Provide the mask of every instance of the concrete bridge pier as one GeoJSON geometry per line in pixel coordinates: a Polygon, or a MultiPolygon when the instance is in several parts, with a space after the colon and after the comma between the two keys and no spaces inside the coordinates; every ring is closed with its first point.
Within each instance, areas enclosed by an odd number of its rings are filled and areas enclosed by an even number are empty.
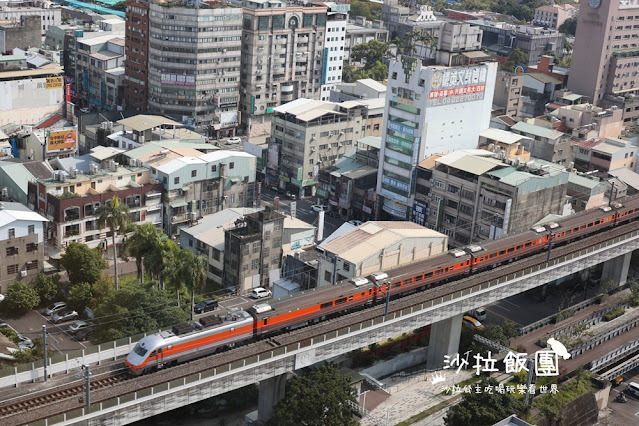
{"type": "Polygon", "coordinates": [[[604,263],[602,275],[602,283],[609,279],[611,279],[618,283],[620,286],[624,285],[627,281],[632,252],[628,252],[628,253],[621,255],[606,261],[604,263]]]}
{"type": "Polygon", "coordinates": [[[444,365],[445,354],[453,357],[459,350],[459,346],[462,323],[463,314],[459,314],[432,324],[429,342],[427,358],[427,368],[438,368],[444,365]]]}
{"type": "Polygon", "coordinates": [[[258,419],[263,425],[274,415],[274,407],[285,395],[285,389],[287,374],[286,373],[266,379],[259,382],[258,413],[258,419]]]}

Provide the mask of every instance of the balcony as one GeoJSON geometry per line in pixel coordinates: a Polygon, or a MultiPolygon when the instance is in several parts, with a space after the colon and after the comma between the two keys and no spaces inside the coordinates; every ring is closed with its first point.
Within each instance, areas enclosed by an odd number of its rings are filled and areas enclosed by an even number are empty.
{"type": "Polygon", "coordinates": [[[65,238],[67,238],[77,236],[80,234],[79,230],[75,229],[77,230],[65,230],[64,237],[65,238]]]}
{"type": "Polygon", "coordinates": [[[86,222],[85,225],[85,230],[88,231],[97,231],[100,229],[96,222],[94,221],[90,222],[86,222]]]}

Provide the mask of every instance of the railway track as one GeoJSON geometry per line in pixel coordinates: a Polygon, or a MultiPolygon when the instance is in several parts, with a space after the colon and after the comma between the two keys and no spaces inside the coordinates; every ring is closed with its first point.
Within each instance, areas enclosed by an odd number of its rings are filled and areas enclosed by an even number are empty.
{"type": "MultiPolygon", "coordinates": [[[[124,373],[92,381],[91,390],[96,391],[91,400],[97,402],[132,392],[131,388],[142,389],[164,382],[177,379],[238,360],[238,350],[242,353],[241,357],[248,357],[272,350],[274,347],[283,346],[308,339],[317,335],[340,329],[351,324],[379,316],[384,310],[383,304],[371,307],[365,310],[348,314],[311,326],[305,327],[280,335],[275,338],[256,342],[211,356],[206,357],[183,364],[179,367],[161,370],[161,374],[151,374],[134,378],[134,383],[127,384],[121,383],[130,377],[124,373]]],[[[396,299],[391,302],[391,312],[399,310],[462,290],[541,263],[546,263],[546,253],[540,253],[527,258],[468,277],[463,277],[443,285],[396,299]]],[[[16,423],[9,419],[7,424],[21,424],[44,418],[51,415],[81,407],[83,405],[72,398],[85,392],[84,383],[47,395],[43,395],[0,407],[0,419],[26,411],[16,423]],[[52,403],[57,403],[55,409],[52,403]]],[[[637,222],[620,226],[608,232],[596,235],[558,247],[553,248],[551,259],[557,258],[636,229],[637,222]]]]}
{"type": "MultiPolygon", "coordinates": [[[[6,405],[0,407],[0,418],[17,415],[17,414],[47,405],[78,396],[83,396],[86,391],[84,382],[76,385],[57,390],[53,392],[37,396],[6,405]]],[[[95,391],[101,389],[123,382],[132,378],[127,372],[92,380],[90,385],[91,391],[95,391]]]]}

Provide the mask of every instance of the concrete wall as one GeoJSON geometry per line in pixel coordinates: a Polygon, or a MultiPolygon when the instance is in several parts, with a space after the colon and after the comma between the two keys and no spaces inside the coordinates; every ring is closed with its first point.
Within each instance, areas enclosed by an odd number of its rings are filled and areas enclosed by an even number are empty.
{"type": "Polygon", "coordinates": [[[417,365],[424,364],[426,361],[428,348],[419,348],[410,352],[402,354],[392,359],[375,365],[359,372],[364,373],[378,379],[404,370],[417,365]]]}

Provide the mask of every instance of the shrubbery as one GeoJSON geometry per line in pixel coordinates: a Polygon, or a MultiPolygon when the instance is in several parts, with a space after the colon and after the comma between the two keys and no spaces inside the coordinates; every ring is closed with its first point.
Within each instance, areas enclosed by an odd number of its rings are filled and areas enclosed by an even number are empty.
{"type": "Polygon", "coordinates": [[[622,315],[625,313],[625,308],[621,307],[607,313],[603,316],[604,321],[609,321],[622,315]]]}
{"type": "Polygon", "coordinates": [[[552,318],[554,323],[557,323],[562,321],[573,316],[575,312],[573,309],[568,309],[555,314],[552,318]]]}

